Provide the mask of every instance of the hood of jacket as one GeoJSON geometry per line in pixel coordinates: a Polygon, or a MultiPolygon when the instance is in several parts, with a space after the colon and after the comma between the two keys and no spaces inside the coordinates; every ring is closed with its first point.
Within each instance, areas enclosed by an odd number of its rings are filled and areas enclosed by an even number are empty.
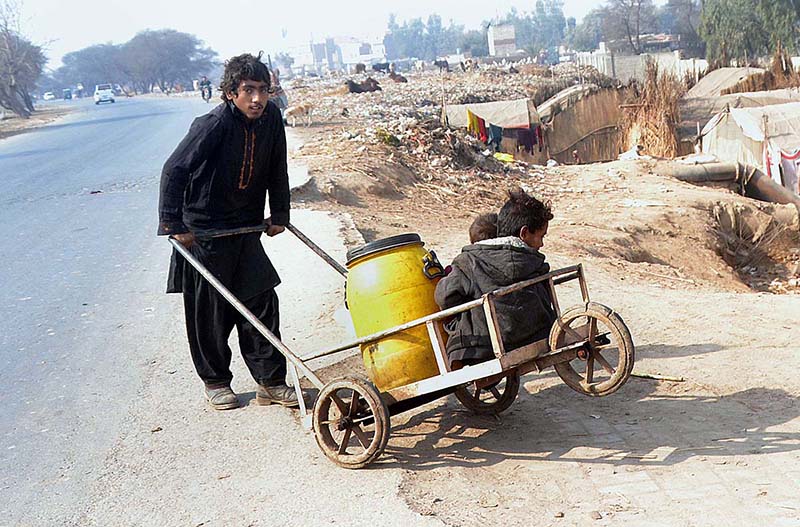
{"type": "Polygon", "coordinates": [[[468,266],[469,273],[473,276],[483,276],[495,285],[503,287],[524,280],[536,277],[549,272],[549,266],[546,262],[543,254],[525,244],[520,238],[513,236],[486,240],[464,247],[461,254],[455,259],[454,264],[461,266],[468,266]]]}

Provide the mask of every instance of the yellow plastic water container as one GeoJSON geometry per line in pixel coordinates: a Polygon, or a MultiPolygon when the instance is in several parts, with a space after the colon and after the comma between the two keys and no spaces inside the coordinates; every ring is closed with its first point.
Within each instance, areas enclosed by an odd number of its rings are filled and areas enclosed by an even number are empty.
{"type": "MultiPolygon", "coordinates": [[[[347,268],[346,299],[356,334],[360,337],[382,331],[439,311],[434,298],[434,289],[444,271],[432,251],[426,251],[418,234],[404,234],[372,242],[349,251],[347,255],[347,268]]],[[[380,391],[386,391],[437,375],[439,371],[426,327],[422,325],[361,346],[361,350],[366,370],[370,378],[380,391]]]]}

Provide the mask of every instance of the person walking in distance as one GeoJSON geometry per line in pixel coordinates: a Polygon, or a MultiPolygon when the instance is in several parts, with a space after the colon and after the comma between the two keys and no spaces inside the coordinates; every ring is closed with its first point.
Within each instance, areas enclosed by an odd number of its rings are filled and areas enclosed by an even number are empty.
{"type": "MultiPolygon", "coordinates": [[[[282,233],[289,222],[290,206],[285,130],[278,107],[269,103],[270,74],[260,55],[242,54],[227,60],[221,84],[223,102],[206,114],[195,119],[186,135],[164,165],[161,177],[158,234],[171,236],[188,249],[205,266],[273,333],[280,338],[278,298],[274,290],[280,280],[261,243],[260,232],[210,239],[195,238],[195,232],[213,229],[231,229],[262,224],[268,199],[271,223],[266,232],[269,237],[282,233]]],[[[177,251],[172,251],[167,292],[183,294],[188,343],[195,368],[205,387],[205,397],[211,407],[220,410],[239,407],[238,398],[231,389],[231,351],[227,342],[232,329],[236,327],[242,356],[257,385],[256,398],[258,403],[298,406],[295,391],[286,385],[286,359],[210,285],[177,251]]]]}

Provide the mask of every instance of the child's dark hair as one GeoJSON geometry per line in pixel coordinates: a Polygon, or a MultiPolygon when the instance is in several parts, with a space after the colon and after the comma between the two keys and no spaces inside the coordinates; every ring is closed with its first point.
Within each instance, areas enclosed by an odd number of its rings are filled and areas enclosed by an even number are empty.
{"type": "Polygon", "coordinates": [[[508,192],[509,198],[499,211],[497,222],[498,237],[519,236],[521,228],[525,226],[532,232],[543,228],[553,217],[549,202],[543,202],[530,195],[520,188],[508,192]]]}
{"type": "Polygon", "coordinates": [[[221,97],[223,101],[227,100],[226,94],[230,92],[237,94],[240,83],[244,80],[249,80],[265,82],[269,89],[271,80],[268,68],[261,60],[262,51],[256,56],[248,53],[239,55],[232,58],[225,62],[225,67],[220,86],[222,93],[221,97]]]}
{"type": "Polygon", "coordinates": [[[495,238],[497,237],[497,221],[498,215],[495,213],[484,213],[476,217],[469,229],[469,233],[470,243],[473,244],[485,240],[495,238]]]}

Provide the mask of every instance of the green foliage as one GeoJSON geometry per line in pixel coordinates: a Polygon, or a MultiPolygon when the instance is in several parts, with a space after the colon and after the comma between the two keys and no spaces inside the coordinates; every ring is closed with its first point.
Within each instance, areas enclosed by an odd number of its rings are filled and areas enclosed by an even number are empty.
{"type": "Polygon", "coordinates": [[[707,57],[710,62],[726,65],[733,59],[752,59],[768,52],[769,44],[769,34],[764,25],[764,21],[751,0],[705,0],[699,31],[701,38],[706,42],[707,50],[707,57]]]}
{"type": "Polygon", "coordinates": [[[800,23],[800,3],[796,0],[757,0],[756,5],[756,11],[768,36],[770,49],[775,49],[780,45],[791,53],[797,53],[800,48],[798,40],[800,36],[798,31],[800,23]]]}

